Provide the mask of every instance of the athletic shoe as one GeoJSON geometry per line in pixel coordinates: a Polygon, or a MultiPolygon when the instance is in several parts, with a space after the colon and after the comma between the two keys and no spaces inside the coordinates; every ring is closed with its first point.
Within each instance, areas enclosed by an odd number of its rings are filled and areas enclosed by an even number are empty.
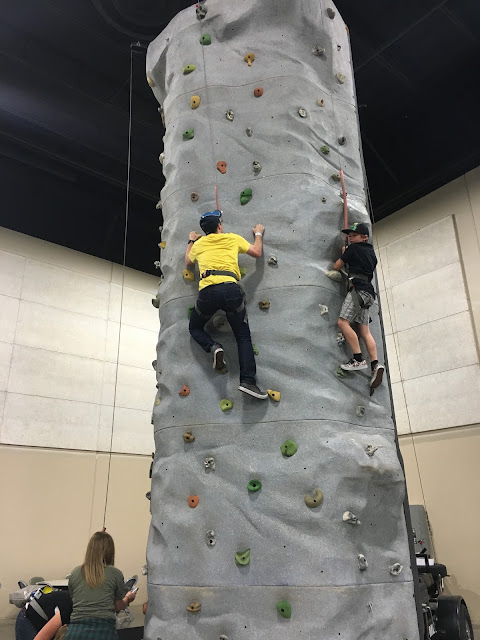
{"type": "Polygon", "coordinates": [[[382,381],[383,375],[385,368],[384,366],[378,364],[377,363],[372,371],[372,375],[370,381],[370,387],[373,389],[377,388],[381,383],[382,381]]]}
{"type": "Polygon", "coordinates": [[[213,367],[216,371],[220,371],[226,368],[226,364],[224,360],[224,351],[222,346],[218,344],[214,344],[211,349],[213,353],[213,367]]]}
{"type": "Polygon", "coordinates": [[[268,393],[261,391],[257,385],[245,382],[241,382],[239,388],[237,389],[247,394],[259,399],[264,400],[268,398],[268,393]]]}
{"type": "Polygon", "coordinates": [[[340,366],[341,368],[346,371],[356,371],[364,369],[367,369],[368,367],[366,360],[364,360],[360,362],[352,358],[352,359],[347,362],[348,363],[342,364],[340,366]]]}

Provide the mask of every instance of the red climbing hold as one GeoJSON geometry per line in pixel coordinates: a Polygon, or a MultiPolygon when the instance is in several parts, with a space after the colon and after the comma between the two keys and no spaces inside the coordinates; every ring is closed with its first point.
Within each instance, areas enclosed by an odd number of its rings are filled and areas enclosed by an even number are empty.
{"type": "Polygon", "coordinates": [[[194,496],[192,495],[188,497],[188,504],[190,508],[194,508],[198,506],[199,502],[199,496],[194,496]]]}
{"type": "Polygon", "coordinates": [[[178,392],[179,395],[184,397],[189,395],[190,394],[190,390],[188,386],[184,385],[183,385],[182,389],[178,392]]]}
{"type": "Polygon", "coordinates": [[[218,161],[216,167],[217,169],[220,173],[225,174],[226,172],[227,163],[224,161],[218,161]]]}
{"type": "Polygon", "coordinates": [[[257,97],[261,97],[263,94],[263,88],[261,87],[256,87],[254,90],[254,96],[257,97]]]}

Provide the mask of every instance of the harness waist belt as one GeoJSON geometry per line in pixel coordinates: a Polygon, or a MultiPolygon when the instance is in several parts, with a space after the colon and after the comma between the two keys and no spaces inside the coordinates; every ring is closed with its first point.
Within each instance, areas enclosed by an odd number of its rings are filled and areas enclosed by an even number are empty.
{"type": "Polygon", "coordinates": [[[348,277],[350,281],[351,280],[355,278],[356,278],[363,281],[370,282],[372,282],[371,281],[370,277],[364,274],[355,274],[349,273],[348,277]]]}
{"type": "Polygon", "coordinates": [[[236,280],[238,281],[239,279],[235,273],[230,271],[216,270],[208,269],[210,270],[205,270],[201,275],[201,279],[207,278],[208,277],[212,275],[221,276],[228,276],[232,277],[236,280]]]}

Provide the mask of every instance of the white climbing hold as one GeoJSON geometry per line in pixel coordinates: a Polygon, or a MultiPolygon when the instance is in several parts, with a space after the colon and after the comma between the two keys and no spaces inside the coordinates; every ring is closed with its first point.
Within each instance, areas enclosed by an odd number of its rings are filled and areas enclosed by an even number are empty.
{"type": "Polygon", "coordinates": [[[252,166],[254,173],[258,173],[262,170],[262,166],[260,162],[258,161],[253,161],[252,166]]]}
{"type": "Polygon", "coordinates": [[[353,525],[360,525],[361,523],[357,516],[352,513],[353,512],[347,511],[343,514],[342,518],[343,522],[353,525]]]}
{"type": "Polygon", "coordinates": [[[204,465],[206,469],[216,470],[215,469],[215,458],[213,457],[206,457],[204,460],[204,465]]]}
{"type": "Polygon", "coordinates": [[[253,128],[251,127],[247,127],[246,131],[247,135],[247,136],[251,137],[253,134],[253,128]]]}
{"type": "Polygon", "coordinates": [[[197,20],[201,20],[205,18],[206,15],[208,10],[207,8],[202,5],[204,4],[199,2],[196,6],[196,14],[197,20]]]}
{"type": "Polygon", "coordinates": [[[343,146],[344,144],[345,146],[346,141],[346,137],[344,136],[342,136],[338,138],[338,143],[343,146]]]}
{"type": "Polygon", "coordinates": [[[390,574],[393,576],[397,576],[401,573],[403,569],[403,564],[402,566],[399,562],[395,563],[391,566],[389,568],[390,574]]]}
{"type": "Polygon", "coordinates": [[[147,564],[144,564],[141,569],[141,574],[144,575],[148,575],[148,568],[147,564]]]}
{"type": "Polygon", "coordinates": [[[378,447],[372,445],[368,445],[365,447],[365,451],[368,456],[373,457],[378,447]]]}
{"type": "Polygon", "coordinates": [[[268,265],[272,266],[276,266],[278,263],[277,257],[273,255],[271,255],[268,260],[268,265]]]}
{"type": "Polygon", "coordinates": [[[320,310],[320,315],[327,315],[329,312],[328,306],[323,304],[319,304],[320,310]]]}
{"type": "Polygon", "coordinates": [[[162,123],[165,128],[165,116],[164,111],[162,106],[159,106],[157,109],[157,110],[161,115],[162,123]]]}
{"type": "Polygon", "coordinates": [[[346,79],[346,76],[340,72],[337,72],[336,75],[336,77],[338,81],[340,84],[344,84],[346,79]]]}
{"type": "Polygon", "coordinates": [[[158,297],[158,295],[156,298],[152,298],[151,302],[154,307],[154,308],[159,309],[160,301],[158,297]]]}
{"type": "Polygon", "coordinates": [[[233,121],[234,119],[234,111],[230,109],[226,112],[226,119],[230,121],[233,121]]]}
{"type": "Polygon", "coordinates": [[[324,107],[324,99],[322,98],[318,98],[317,103],[320,107],[324,107]]]}
{"type": "Polygon", "coordinates": [[[305,118],[307,117],[307,112],[305,108],[299,108],[298,111],[298,115],[299,113],[300,117],[305,118]]]}
{"type": "Polygon", "coordinates": [[[219,640],[228,640],[228,636],[221,634],[223,635],[221,635],[219,640]]]}
{"type": "Polygon", "coordinates": [[[206,539],[207,545],[211,547],[215,546],[216,542],[215,533],[213,530],[209,530],[211,531],[207,531],[206,535],[206,539]]]}
{"type": "MultiPolygon", "coordinates": [[[[340,182],[341,180],[340,174],[338,173],[334,174],[331,175],[332,179],[336,182],[340,182]]],[[[343,196],[344,195],[340,196],[343,197],[343,196]]]]}
{"type": "Polygon", "coordinates": [[[325,273],[325,274],[328,278],[334,281],[338,282],[342,282],[342,275],[339,271],[335,270],[330,270],[325,273]]]}
{"type": "Polygon", "coordinates": [[[362,554],[358,554],[358,567],[360,571],[365,571],[368,567],[368,563],[364,555],[362,554]]]}
{"type": "Polygon", "coordinates": [[[155,206],[156,210],[161,210],[162,208],[162,203],[160,199],[156,204],[155,206]]]}
{"type": "Polygon", "coordinates": [[[163,166],[165,159],[165,154],[163,151],[159,156],[159,161],[163,166]]]}
{"type": "Polygon", "coordinates": [[[343,333],[342,332],[338,332],[336,338],[338,346],[342,347],[341,346],[345,343],[345,337],[343,333]]]}
{"type": "Polygon", "coordinates": [[[365,415],[366,410],[364,406],[358,405],[356,408],[356,413],[357,417],[364,417],[365,415]]]}
{"type": "Polygon", "coordinates": [[[316,56],[322,56],[326,53],[326,49],[320,46],[321,45],[317,45],[312,48],[312,54],[316,56]]]}
{"type": "Polygon", "coordinates": [[[160,269],[161,268],[161,264],[160,261],[156,261],[153,263],[156,269],[160,269]]]}

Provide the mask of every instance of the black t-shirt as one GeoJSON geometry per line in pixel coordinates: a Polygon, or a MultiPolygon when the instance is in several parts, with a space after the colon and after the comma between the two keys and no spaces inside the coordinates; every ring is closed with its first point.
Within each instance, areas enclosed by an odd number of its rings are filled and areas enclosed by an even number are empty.
{"type": "Polygon", "coordinates": [[[356,290],[370,292],[375,298],[375,292],[373,287],[370,283],[373,277],[373,274],[377,264],[377,259],[372,245],[366,242],[350,244],[341,257],[344,262],[348,265],[349,274],[361,274],[365,275],[369,278],[369,282],[356,278],[351,279],[356,290]]]}
{"type": "MultiPolygon", "coordinates": [[[[47,594],[42,594],[37,601],[47,616],[49,620],[55,615],[55,609],[58,607],[61,617],[62,625],[69,623],[73,605],[71,597],[67,590],[56,590],[47,594]]],[[[26,618],[31,621],[37,632],[41,630],[47,621],[43,618],[29,605],[26,609],[26,618]]]]}

